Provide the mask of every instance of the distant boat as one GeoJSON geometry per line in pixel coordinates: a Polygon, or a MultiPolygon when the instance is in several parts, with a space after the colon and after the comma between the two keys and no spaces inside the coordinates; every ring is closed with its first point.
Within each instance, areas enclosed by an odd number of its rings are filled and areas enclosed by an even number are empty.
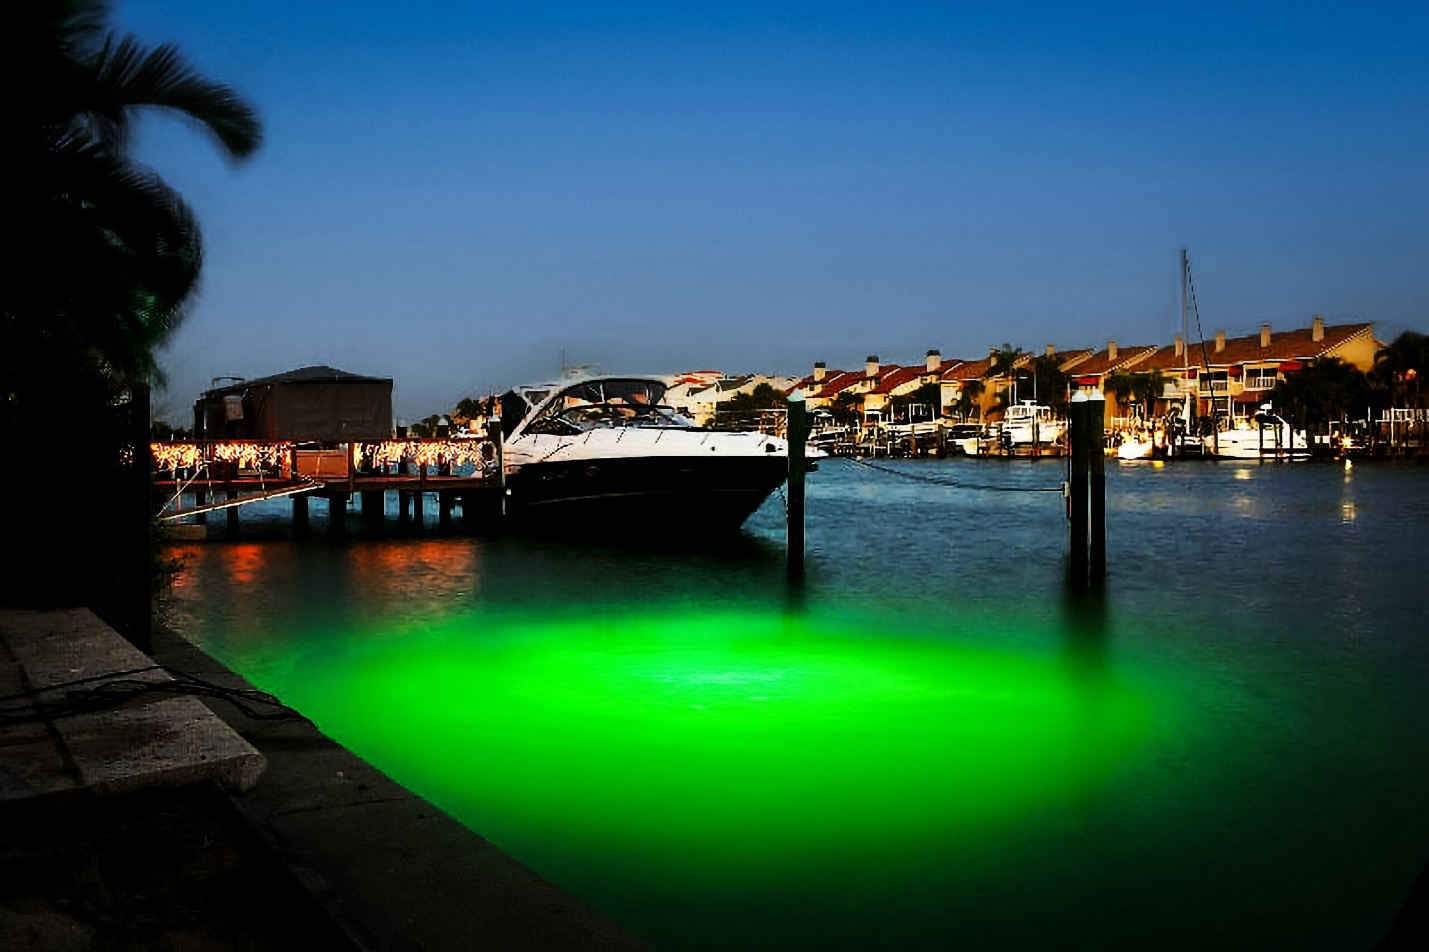
{"type": "Polygon", "coordinates": [[[1217,431],[1213,439],[1206,447],[1208,455],[1223,459],[1309,459],[1311,449],[1304,430],[1295,431],[1289,423],[1271,411],[1271,404],[1263,404],[1250,423],[1217,431]]]}
{"type": "Polygon", "coordinates": [[[946,431],[946,440],[953,452],[968,456],[978,456],[983,454],[984,448],[988,442],[986,429],[983,425],[975,423],[959,423],[948,427],[946,431]]]}
{"type": "Polygon", "coordinates": [[[1134,460],[1151,458],[1154,453],[1156,444],[1150,437],[1134,437],[1125,440],[1116,447],[1116,456],[1122,460],[1134,460]]]}
{"type": "Polygon", "coordinates": [[[1052,408],[1027,399],[1005,409],[999,431],[1003,444],[1012,449],[1022,446],[1044,446],[1062,441],[1066,431],[1066,422],[1055,417],[1052,408]]]}

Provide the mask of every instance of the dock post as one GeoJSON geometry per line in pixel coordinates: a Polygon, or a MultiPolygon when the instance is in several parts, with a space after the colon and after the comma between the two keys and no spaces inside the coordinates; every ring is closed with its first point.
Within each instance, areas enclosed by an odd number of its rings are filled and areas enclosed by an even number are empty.
{"type": "Polygon", "coordinates": [[[437,493],[438,509],[438,517],[439,529],[443,532],[450,532],[452,525],[452,508],[453,500],[452,493],[448,490],[442,490],[437,493]]]}
{"type": "Polygon", "coordinates": [[[348,497],[346,493],[340,492],[332,492],[327,497],[329,509],[330,527],[330,532],[333,538],[340,539],[344,538],[346,534],[347,503],[348,497]]]}
{"type": "Polygon", "coordinates": [[[1072,397],[1069,410],[1070,421],[1071,471],[1069,506],[1070,522],[1070,553],[1069,568],[1071,582],[1074,588],[1083,588],[1088,580],[1088,558],[1090,435],[1090,415],[1087,395],[1080,392],[1072,397]]]}
{"type": "Polygon", "coordinates": [[[1105,510],[1106,496],[1105,397],[1099,390],[1092,393],[1087,404],[1089,417],[1088,421],[1090,465],[1089,486],[1090,555],[1089,573],[1092,586],[1098,586],[1103,582],[1106,570],[1105,544],[1106,540],[1105,510]]]}
{"type": "Polygon", "coordinates": [[[506,510],[506,492],[504,462],[504,432],[498,419],[488,421],[486,435],[493,448],[492,458],[489,463],[494,467],[494,474],[496,481],[496,503],[491,508],[491,514],[499,520],[504,517],[506,510]]]}
{"type": "Polygon", "coordinates": [[[808,433],[808,422],[804,395],[801,389],[795,389],[788,399],[787,436],[788,493],[786,518],[788,575],[791,580],[803,580],[805,567],[805,487],[806,463],[805,450],[808,433]]]}
{"type": "Polygon", "coordinates": [[[385,520],[385,492],[370,490],[365,490],[360,493],[360,506],[365,532],[370,535],[380,534],[385,520]]]}
{"type": "Polygon", "coordinates": [[[419,532],[423,530],[424,526],[424,499],[425,493],[421,488],[412,493],[413,507],[413,528],[419,532]]]}
{"type": "Polygon", "coordinates": [[[293,530],[296,538],[306,538],[309,530],[309,497],[305,492],[292,496],[292,508],[293,530]]]}
{"type": "MultiPolygon", "coordinates": [[[[239,535],[240,518],[239,517],[239,506],[229,506],[226,511],[227,518],[226,531],[229,539],[237,539],[239,535]]],[[[226,493],[226,500],[231,501],[236,500],[239,494],[235,489],[228,489],[226,493]]]]}

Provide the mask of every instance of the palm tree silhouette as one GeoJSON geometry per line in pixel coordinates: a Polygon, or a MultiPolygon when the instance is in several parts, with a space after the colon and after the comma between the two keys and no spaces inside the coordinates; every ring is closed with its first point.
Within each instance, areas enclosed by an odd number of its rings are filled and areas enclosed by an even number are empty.
{"type": "Polygon", "coordinates": [[[106,28],[108,5],[104,0],[29,0],[8,7],[0,54],[11,73],[7,106],[13,166],[6,187],[7,223],[12,233],[11,274],[0,299],[6,392],[21,395],[40,382],[29,371],[37,367],[88,366],[122,386],[157,378],[156,351],[183,319],[183,305],[196,285],[202,260],[201,234],[190,207],[161,177],[132,158],[128,144],[135,116],[153,109],[175,115],[208,132],[224,156],[235,161],[251,155],[262,139],[256,112],[231,89],[198,75],[171,44],[150,48],[131,36],[117,36],[106,28]]]}

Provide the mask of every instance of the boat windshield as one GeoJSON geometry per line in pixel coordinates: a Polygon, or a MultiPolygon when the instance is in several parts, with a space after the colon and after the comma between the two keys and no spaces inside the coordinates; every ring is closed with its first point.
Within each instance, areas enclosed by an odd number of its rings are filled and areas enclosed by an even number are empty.
{"type": "Polygon", "coordinates": [[[549,402],[528,428],[526,432],[565,435],[578,433],[601,427],[626,426],[678,428],[693,428],[694,424],[671,407],[660,402],[665,394],[666,386],[658,380],[610,378],[582,382],[565,389],[549,402]]]}

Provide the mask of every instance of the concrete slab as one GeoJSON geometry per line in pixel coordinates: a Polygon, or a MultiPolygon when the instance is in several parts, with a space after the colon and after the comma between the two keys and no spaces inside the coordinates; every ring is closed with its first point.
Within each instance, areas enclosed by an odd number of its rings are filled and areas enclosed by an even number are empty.
{"type": "MultiPolygon", "coordinates": [[[[239,791],[255,784],[266,763],[259,752],[195,698],[156,693],[141,696],[120,707],[25,723],[9,717],[0,730],[0,748],[6,753],[4,770],[0,770],[0,802],[80,789],[112,794],[148,787],[194,784],[212,780],[239,791]]],[[[17,713],[34,708],[33,692],[52,702],[65,700],[65,685],[85,679],[84,689],[120,682],[173,683],[172,678],[85,608],[44,612],[0,609],[0,667],[7,669],[0,684],[8,698],[27,694],[11,702],[17,713]]]]}

